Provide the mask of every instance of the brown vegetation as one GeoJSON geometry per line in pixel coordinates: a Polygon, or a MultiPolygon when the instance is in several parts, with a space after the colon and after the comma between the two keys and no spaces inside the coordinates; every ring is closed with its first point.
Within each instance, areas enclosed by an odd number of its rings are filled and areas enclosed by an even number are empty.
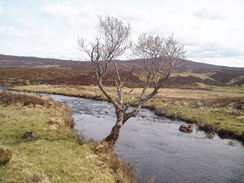
{"type": "Polygon", "coordinates": [[[43,98],[39,97],[29,94],[21,94],[15,93],[15,94],[8,92],[1,92],[0,95],[0,103],[10,105],[8,104],[19,103],[25,105],[23,106],[30,105],[38,105],[47,106],[45,107],[51,106],[51,102],[50,104],[47,100],[43,100],[43,98]]]}
{"type": "MultiPolygon", "coordinates": [[[[77,71],[66,68],[52,67],[54,68],[43,68],[21,67],[13,68],[0,68],[0,85],[25,85],[42,84],[63,85],[61,84],[68,85],[88,85],[95,84],[95,80],[91,77],[94,73],[90,71],[77,71]]],[[[184,77],[180,74],[174,73],[172,77],[170,77],[166,84],[169,88],[194,88],[197,83],[201,83],[214,86],[223,86],[227,84],[222,82],[217,79],[213,79],[205,77],[200,75],[196,75],[193,73],[186,73],[184,77]]],[[[134,75],[130,75],[127,84],[126,82],[124,86],[133,88],[136,87],[143,87],[145,83],[140,79],[141,72],[136,71],[132,74],[134,75]]],[[[104,79],[104,85],[109,86],[114,85],[114,81],[116,77],[116,75],[113,71],[109,71],[108,75],[104,79]]],[[[230,85],[243,85],[243,80],[239,75],[240,79],[236,78],[238,79],[234,82],[230,85]]],[[[128,75],[128,71],[124,71],[121,68],[120,73],[122,77],[126,77],[128,75]]]]}
{"type": "Polygon", "coordinates": [[[0,85],[19,85],[40,84],[59,84],[64,83],[62,84],[83,85],[87,85],[93,83],[93,82],[86,72],[82,73],[65,68],[34,68],[26,67],[22,68],[0,68],[0,85]]]}
{"type": "MultiPolygon", "coordinates": [[[[225,71],[219,71],[221,72],[217,72],[210,77],[216,80],[220,81],[224,83],[227,83],[231,81],[231,80],[240,76],[244,76],[244,71],[242,72],[237,72],[227,71],[223,72],[225,71]]],[[[243,79],[242,82],[244,81],[243,79]]],[[[234,82],[233,84],[235,84],[234,82]]]]}
{"type": "MultiPolygon", "coordinates": [[[[38,84],[57,84],[80,85],[96,84],[89,76],[94,69],[94,66],[90,62],[52,59],[39,58],[33,57],[24,57],[16,56],[0,55],[0,85],[15,85],[38,84]]],[[[174,76],[169,80],[168,87],[188,87],[194,85],[198,82],[210,85],[215,85],[219,86],[226,85],[244,85],[244,68],[234,68],[200,63],[184,60],[177,64],[174,70],[174,73],[189,73],[189,76],[181,77],[183,76],[174,76]],[[204,76],[209,75],[209,79],[201,76],[200,75],[204,76]],[[198,75],[194,74],[198,73],[198,75]]],[[[119,61],[118,64],[120,71],[125,76],[129,69],[135,67],[135,72],[139,73],[143,71],[144,67],[139,60],[132,60],[128,61],[119,61]]],[[[126,86],[133,87],[138,87],[142,85],[135,74],[131,82],[126,86]]],[[[104,80],[108,80],[105,84],[111,86],[111,77],[104,80]]],[[[110,67],[109,76],[115,76],[110,67]]]]}
{"type": "MultiPolygon", "coordinates": [[[[76,61],[68,60],[56,59],[46,58],[30,57],[20,56],[4,55],[0,54],[0,67],[4,68],[11,67],[32,67],[30,68],[37,67],[41,68],[48,67],[60,67],[69,68],[73,70],[80,71],[90,71],[94,70],[94,66],[89,62],[85,61],[76,61]]],[[[185,72],[198,73],[206,73],[220,71],[226,72],[224,71],[233,72],[237,72],[242,73],[244,72],[244,68],[227,67],[223,66],[218,66],[214,65],[195,62],[188,60],[182,60],[182,62],[176,66],[175,71],[179,73],[185,72]]],[[[137,67],[136,71],[141,71],[143,70],[143,66],[139,64],[138,65],[138,60],[125,60],[127,61],[123,61],[119,62],[119,67],[124,71],[128,70],[128,68],[131,68],[136,65],[137,67]]]]}
{"type": "Polygon", "coordinates": [[[73,128],[74,123],[72,117],[70,108],[68,106],[55,101],[54,100],[50,98],[46,98],[31,94],[25,94],[6,92],[0,92],[0,104],[10,105],[11,104],[19,104],[25,106],[30,105],[37,106],[35,105],[40,105],[46,107],[50,107],[54,108],[58,111],[62,112],[64,116],[64,122],[65,126],[67,126],[73,128]]]}
{"type": "Polygon", "coordinates": [[[0,166],[3,165],[4,165],[9,162],[12,156],[12,151],[8,149],[0,147],[0,166]]]}

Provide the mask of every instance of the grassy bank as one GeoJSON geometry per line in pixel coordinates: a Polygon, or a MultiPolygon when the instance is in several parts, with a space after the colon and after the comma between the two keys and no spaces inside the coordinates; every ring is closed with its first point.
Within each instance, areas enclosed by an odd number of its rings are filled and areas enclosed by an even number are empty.
{"type": "MultiPolygon", "coordinates": [[[[209,131],[216,131],[220,136],[234,138],[244,141],[244,96],[243,94],[228,92],[219,92],[200,90],[174,89],[161,89],[159,94],[144,106],[155,110],[157,114],[164,115],[169,117],[182,119],[188,122],[197,123],[202,130],[209,131]]],[[[105,100],[104,97],[96,86],[82,86],[52,85],[33,85],[29,86],[19,86],[12,88],[16,90],[38,92],[69,95],[73,96],[105,100]]],[[[141,90],[142,89],[136,88],[132,91],[130,96],[126,96],[126,99],[133,105],[141,90]]],[[[117,92],[112,88],[108,88],[106,89],[112,93],[117,92]]],[[[132,90],[128,88],[127,91],[132,90]]]]}
{"type": "Polygon", "coordinates": [[[232,93],[237,94],[244,94],[244,86],[232,86],[234,87],[226,86],[213,86],[200,83],[197,83],[197,84],[196,88],[199,89],[211,91],[216,92],[232,93]]]}
{"type": "Polygon", "coordinates": [[[72,129],[73,121],[70,110],[67,106],[47,98],[32,95],[22,94],[14,94],[2,92],[0,95],[0,148],[6,148],[12,151],[13,154],[10,162],[5,165],[0,165],[0,182],[7,183],[23,182],[30,183],[49,183],[57,182],[61,183],[74,182],[112,183],[117,181],[124,182],[130,182],[130,171],[126,165],[118,159],[113,152],[99,153],[94,153],[95,143],[87,142],[80,140],[74,133],[72,129]],[[32,132],[35,136],[30,138],[25,136],[26,132],[32,132]]]}

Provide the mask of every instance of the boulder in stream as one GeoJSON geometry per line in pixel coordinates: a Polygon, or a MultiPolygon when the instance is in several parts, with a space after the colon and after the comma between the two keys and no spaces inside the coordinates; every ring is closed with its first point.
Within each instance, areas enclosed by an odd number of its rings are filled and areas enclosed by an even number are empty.
{"type": "Polygon", "coordinates": [[[232,141],[230,141],[229,140],[228,145],[233,146],[235,146],[235,143],[232,141]]]}
{"type": "Polygon", "coordinates": [[[189,133],[193,132],[193,126],[190,124],[182,124],[179,128],[180,131],[182,132],[189,133]]]}
{"type": "Polygon", "coordinates": [[[206,138],[213,139],[215,134],[212,132],[206,134],[206,138]]]}

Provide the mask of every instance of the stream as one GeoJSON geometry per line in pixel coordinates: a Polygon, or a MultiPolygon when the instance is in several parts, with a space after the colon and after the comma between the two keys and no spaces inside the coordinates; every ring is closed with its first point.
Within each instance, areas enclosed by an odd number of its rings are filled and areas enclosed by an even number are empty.
{"type": "MultiPolygon", "coordinates": [[[[134,163],[134,172],[139,181],[142,181],[151,178],[157,183],[235,183],[244,183],[244,147],[239,141],[227,139],[222,139],[215,135],[213,139],[208,139],[204,132],[196,130],[196,126],[194,126],[194,131],[190,134],[183,133],[178,130],[179,126],[185,122],[178,120],[173,120],[163,117],[159,117],[151,111],[147,109],[142,109],[139,116],[131,119],[122,127],[119,139],[115,147],[115,149],[120,158],[127,162],[134,163]],[[231,140],[235,146],[228,145],[231,140]]],[[[78,135],[82,138],[99,141],[106,137],[114,124],[115,120],[114,110],[111,104],[102,101],[58,95],[46,94],[42,94],[66,104],[72,109],[73,115],[75,122],[75,129],[78,135]]]]}

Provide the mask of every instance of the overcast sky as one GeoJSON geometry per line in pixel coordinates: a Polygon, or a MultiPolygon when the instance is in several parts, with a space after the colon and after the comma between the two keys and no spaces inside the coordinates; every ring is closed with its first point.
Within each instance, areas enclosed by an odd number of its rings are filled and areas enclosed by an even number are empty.
{"type": "MultiPolygon", "coordinates": [[[[130,23],[132,28],[132,37],[135,41],[139,34],[144,33],[166,35],[173,33],[175,37],[181,42],[185,44],[187,51],[186,57],[191,60],[219,65],[234,66],[244,67],[244,0],[144,0],[0,0],[0,54],[20,55],[46,57],[80,60],[84,60],[86,58],[78,52],[77,37],[81,36],[89,40],[96,34],[95,29],[99,15],[103,16],[108,15],[120,18],[125,22],[130,23]]],[[[124,59],[128,58],[125,55],[124,59]]]]}

